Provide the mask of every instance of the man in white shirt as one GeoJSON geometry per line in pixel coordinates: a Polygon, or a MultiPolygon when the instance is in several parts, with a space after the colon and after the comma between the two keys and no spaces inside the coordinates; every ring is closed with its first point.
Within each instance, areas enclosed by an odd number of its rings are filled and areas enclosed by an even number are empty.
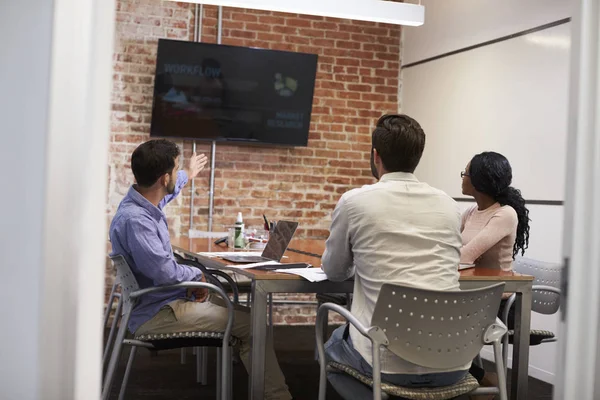
{"type": "MultiPolygon", "coordinates": [[[[386,282],[437,290],[458,290],[458,269],[461,245],[460,224],[461,216],[456,202],[445,193],[417,180],[413,173],[419,162],[425,146],[425,134],[417,121],[405,115],[385,115],[379,119],[372,135],[371,169],[378,183],[351,190],[342,195],[333,213],[330,233],[322,260],[322,268],[331,281],[340,281],[355,277],[352,312],[364,326],[369,326],[381,286],[386,282]]],[[[381,353],[382,380],[402,386],[434,387],[453,384],[465,376],[470,364],[459,370],[430,369],[415,365],[386,350],[381,353]]],[[[372,374],[371,342],[353,328],[346,325],[337,329],[326,344],[327,359],[349,365],[368,376],[372,374]]],[[[330,373],[327,378],[345,399],[364,399],[372,396],[370,388],[342,374],[330,373]]]]}

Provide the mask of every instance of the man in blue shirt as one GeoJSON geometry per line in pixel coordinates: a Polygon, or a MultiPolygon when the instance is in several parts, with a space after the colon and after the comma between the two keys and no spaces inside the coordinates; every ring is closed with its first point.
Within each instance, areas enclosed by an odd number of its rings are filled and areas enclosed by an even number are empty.
{"type": "MultiPolygon", "coordinates": [[[[205,281],[200,269],[177,263],[172,253],[166,217],[162,209],[178,195],[188,180],[196,177],[206,164],[206,156],[194,154],[187,169],[179,171],[180,161],[180,151],[175,143],[163,139],[149,141],[138,146],[132,155],[131,166],[136,182],[121,202],[110,226],[110,237],[113,253],[123,255],[127,261],[141,288],[161,286],[190,281],[205,281]]],[[[207,301],[207,292],[203,289],[194,290],[187,293],[184,288],[171,291],[149,294],[141,298],[132,313],[128,327],[130,331],[139,334],[197,331],[224,331],[227,321],[227,309],[216,301],[207,301]]],[[[276,358],[270,338],[266,354],[265,398],[287,400],[291,397],[276,358]]],[[[248,369],[250,348],[250,315],[246,309],[235,310],[233,335],[241,341],[240,355],[244,364],[248,369]]]]}

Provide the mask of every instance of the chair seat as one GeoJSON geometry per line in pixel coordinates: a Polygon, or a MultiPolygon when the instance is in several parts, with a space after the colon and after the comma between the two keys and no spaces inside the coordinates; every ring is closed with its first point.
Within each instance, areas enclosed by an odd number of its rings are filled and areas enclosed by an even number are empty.
{"type": "MultiPolygon", "coordinates": [[[[530,330],[530,346],[540,345],[542,341],[546,339],[551,339],[555,337],[555,335],[553,332],[544,330],[530,330]]],[[[509,343],[513,345],[514,330],[508,330],[509,339],[509,343]]]]}
{"type": "MultiPolygon", "coordinates": [[[[224,333],[220,332],[175,332],[173,333],[149,334],[135,336],[134,339],[152,344],[156,350],[165,350],[186,347],[222,347],[224,333]]],[[[238,339],[232,336],[230,339],[230,346],[234,346],[238,343],[238,339]]]]}
{"type": "MultiPolygon", "coordinates": [[[[414,388],[397,386],[386,382],[382,382],[381,387],[382,391],[389,395],[414,400],[438,400],[451,399],[471,392],[479,387],[477,380],[468,373],[462,380],[453,385],[433,388],[414,388]]],[[[372,387],[373,383],[372,377],[365,375],[346,365],[335,362],[329,362],[327,367],[346,373],[366,385],[372,387]]]]}

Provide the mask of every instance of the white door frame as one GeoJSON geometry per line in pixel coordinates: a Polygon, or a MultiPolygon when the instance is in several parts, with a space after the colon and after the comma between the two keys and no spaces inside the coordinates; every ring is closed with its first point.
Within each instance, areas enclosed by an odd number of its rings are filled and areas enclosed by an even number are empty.
{"type": "Polygon", "coordinates": [[[580,0],[574,3],[573,21],[571,78],[568,137],[564,235],[564,246],[565,268],[563,276],[563,297],[560,332],[561,348],[557,365],[564,367],[558,371],[554,399],[592,400],[600,397],[599,372],[597,356],[600,333],[599,324],[600,290],[600,81],[598,76],[600,69],[600,0],[580,0]]]}
{"type": "Polygon", "coordinates": [[[100,397],[101,374],[102,320],[104,297],[104,274],[106,254],[106,221],[105,206],[107,183],[107,163],[110,132],[110,99],[112,83],[113,43],[116,0],[54,0],[54,14],[52,31],[49,111],[46,156],[46,178],[43,238],[43,270],[41,316],[39,338],[40,360],[40,392],[37,398],[52,399],[96,399],[100,397]]]}

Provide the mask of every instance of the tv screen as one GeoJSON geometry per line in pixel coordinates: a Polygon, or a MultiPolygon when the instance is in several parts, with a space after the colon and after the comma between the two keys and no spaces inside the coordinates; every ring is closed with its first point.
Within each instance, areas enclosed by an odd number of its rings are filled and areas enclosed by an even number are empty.
{"type": "Polygon", "coordinates": [[[317,55],[242,47],[160,39],[158,49],[151,127],[151,136],[224,141],[249,142],[290,146],[307,146],[317,66],[317,55]]]}

